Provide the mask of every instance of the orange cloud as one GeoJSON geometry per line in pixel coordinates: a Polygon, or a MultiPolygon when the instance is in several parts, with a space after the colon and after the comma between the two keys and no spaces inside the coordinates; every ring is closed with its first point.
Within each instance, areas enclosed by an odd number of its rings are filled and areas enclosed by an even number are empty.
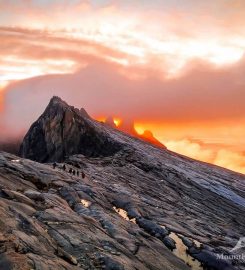
{"type": "MultiPolygon", "coordinates": [[[[74,55],[82,53],[91,53],[122,65],[150,66],[161,72],[162,76],[175,77],[192,59],[200,59],[219,66],[236,62],[243,57],[245,44],[244,31],[245,20],[240,1],[232,1],[232,8],[227,12],[228,6],[221,0],[216,2],[190,1],[186,5],[170,5],[168,8],[166,3],[159,7],[152,4],[152,8],[130,6],[122,9],[122,1],[113,1],[113,5],[100,6],[96,8],[87,2],[72,3],[68,4],[64,2],[47,4],[49,8],[35,4],[35,1],[28,4],[24,1],[18,1],[18,3],[2,3],[1,8],[5,15],[5,20],[2,25],[13,25],[16,19],[15,35],[9,27],[12,37],[15,41],[8,40],[9,46],[1,46],[3,50],[8,49],[11,53],[15,52],[19,55],[24,52],[27,59],[40,51],[40,46],[53,59],[65,56],[60,50],[66,44],[65,50],[74,51],[74,55]],[[25,39],[33,49],[25,52],[19,50],[18,40],[25,39]],[[46,41],[50,42],[49,48],[54,50],[48,51],[46,41]],[[223,22],[228,22],[231,29],[227,30],[227,25],[223,22]],[[99,45],[103,46],[103,50],[97,51],[99,45]],[[77,43],[76,49],[72,43],[77,43]],[[79,41],[82,46],[79,50],[79,41]],[[33,29],[28,29],[31,24],[33,29]],[[111,50],[108,55],[108,48],[111,50]],[[90,43],[85,46],[85,42],[90,43]]],[[[5,34],[0,33],[5,40],[7,30],[5,34]]],[[[74,61],[74,65],[78,63],[80,58],[74,61]]],[[[46,73],[54,72],[53,68],[46,73]]]]}
{"type": "Polygon", "coordinates": [[[218,152],[213,163],[222,167],[223,167],[245,174],[245,154],[243,153],[236,152],[227,150],[226,149],[222,149],[218,151],[218,152]]]}
{"type": "Polygon", "coordinates": [[[164,142],[168,149],[173,151],[195,159],[210,163],[236,171],[245,174],[245,153],[238,152],[230,150],[223,149],[224,146],[214,147],[211,145],[205,147],[205,144],[196,142],[189,139],[184,139],[180,140],[173,140],[164,142]]]}
{"type": "Polygon", "coordinates": [[[28,126],[38,116],[52,95],[59,95],[70,103],[80,107],[84,106],[92,115],[116,115],[123,118],[145,122],[157,122],[161,125],[168,123],[185,123],[192,122],[199,123],[208,122],[225,123],[229,121],[235,124],[239,122],[244,123],[245,110],[244,106],[245,94],[244,79],[245,65],[244,61],[228,67],[218,69],[204,63],[197,63],[187,72],[177,79],[169,80],[160,79],[157,73],[152,72],[151,68],[142,70],[135,67],[127,68],[89,55],[85,58],[88,64],[79,71],[73,74],[48,75],[10,84],[7,88],[6,97],[7,101],[6,110],[9,119],[14,119],[20,115],[24,115],[19,125],[28,126]],[[121,74],[122,69],[125,73],[146,74],[152,74],[149,78],[133,80],[121,74]],[[100,100],[99,105],[94,101],[100,100]],[[15,105],[18,99],[18,106],[15,105]]]}
{"type": "Polygon", "coordinates": [[[181,140],[173,140],[165,142],[165,144],[168,149],[173,151],[187,156],[196,159],[206,162],[208,162],[212,163],[214,156],[214,151],[211,149],[206,149],[199,144],[200,143],[190,141],[189,139],[183,139],[181,140]]]}
{"type": "Polygon", "coordinates": [[[216,138],[218,142],[232,137],[238,147],[244,144],[244,135],[245,95],[245,61],[243,56],[245,45],[245,16],[244,1],[240,0],[224,1],[225,0],[209,1],[184,0],[182,6],[160,0],[158,4],[146,0],[144,5],[132,4],[127,6],[126,1],[113,1],[113,5],[94,6],[87,2],[68,3],[67,1],[51,2],[46,6],[34,1],[0,1],[0,11],[5,14],[0,19],[0,86],[5,89],[4,99],[0,91],[1,130],[5,129],[5,135],[24,132],[43,110],[52,95],[58,95],[78,107],[84,107],[93,115],[116,115],[120,118],[135,120],[139,127],[141,123],[144,130],[152,130],[155,135],[164,142],[168,142],[172,148],[202,160],[210,160],[217,164],[234,164],[233,169],[240,170],[241,165],[236,162],[243,157],[238,150],[221,148],[227,152],[219,152],[196,141],[185,139],[191,137],[200,138],[201,131],[195,131],[194,125],[205,134],[204,142],[216,138]],[[154,128],[146,127],[150,123],[154,128]]]}

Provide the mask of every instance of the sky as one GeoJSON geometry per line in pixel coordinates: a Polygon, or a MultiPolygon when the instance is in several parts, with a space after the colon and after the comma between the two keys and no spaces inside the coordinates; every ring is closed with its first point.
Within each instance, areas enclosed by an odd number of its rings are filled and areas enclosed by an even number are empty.
{"type": "Polygon", "coordinates": [[[245,0],[157,0],[153,1],[141,0],[130,1],[108,0],[95,0],[91,1],[67,0],[54,1],[40,0],[14,0],[0,1],[0,141],[23,135],[31,124],[41,114],[52,95],[57,95],[78,107],[83,107],[95,118],[112,116],[133,121],[138,132],[148,129],[171,150],[204,161],[213,163],[245,174],[245,12],[245,0]]]}

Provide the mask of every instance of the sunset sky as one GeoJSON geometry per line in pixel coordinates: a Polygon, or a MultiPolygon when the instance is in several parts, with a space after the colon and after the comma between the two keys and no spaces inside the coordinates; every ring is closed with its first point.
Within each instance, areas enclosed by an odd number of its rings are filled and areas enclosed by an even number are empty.
{"type": "Polygon", "coordinates": [[[0,0],[0,140],[5,140],[23,134],[44,109],[51,97],[57,95],[77,107],[83,107],[95,118],[111,116],[121,119],[134,121],[138,133],[148,129],[171,150],[175,151],[194,158],[216,164],[245,174],[245,0],[125,0],[121,1],[97,0],[92,1],[66,0],[0,0]]]}

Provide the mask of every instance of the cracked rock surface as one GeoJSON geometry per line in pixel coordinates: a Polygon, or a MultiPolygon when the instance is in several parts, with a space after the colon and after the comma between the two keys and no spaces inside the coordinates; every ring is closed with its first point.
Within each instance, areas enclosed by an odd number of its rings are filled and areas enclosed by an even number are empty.
{"type": "Polygon", "coordinates": [[[0,151],[0,269],[109,269],[142,270],[147,269],[162,270],[179,269],[183,270],[191,268],[173,252],[179,247],[178,238],[173,238],[172,234],[178,236],[191,256],[203,265],[192,269],[214,269],[221,270],[244,269],[244,261],[226,260],[218,260],[216,254],[228,254],[240,238],[245,236],[245,177],[241,174],[190,159],[167,150],[156,147],[92,120],[87,114],[71,107],[56,97],[51,102],[43,115],[33,124],[22,145],[22,155],[30,159],[19,157],[0,151]],[[74,146],[71,151],[69,137],[74,139],[74,146]],[[57,161],[56,168],[51,162],[57,161]],[[70,169],[77,174],[69,173],[70,169]]]}
{"type": "Polygon", "coordinates": [[[146,233],[136,224],[122,218],[113,208],[114,195],[87,175],[84,179],[71,175],[59,168],[53,169],[51,165],[41,164],[1,152],[0,157],[0,213],[1,217],[0,226],[0,269],[177,269],[189,269],[186,265],[169,251],[158,238],[146,233]],[[82,199],[91,202],[89,207],[83,206],[82,199]]]}

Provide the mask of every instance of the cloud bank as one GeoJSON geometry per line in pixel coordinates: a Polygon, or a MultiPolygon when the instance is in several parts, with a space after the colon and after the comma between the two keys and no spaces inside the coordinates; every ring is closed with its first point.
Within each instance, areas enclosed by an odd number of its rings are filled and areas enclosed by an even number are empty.
{"type": "Polygon", "coordinates": [[[181,5],[176,1],[104,1],[23,1],[0,1],[0,11],[4,15],[0,17],[0,140],[22,135],[30,125],[41,113],[52,96],[57,95],[78,107],[84,107],[93,117],[105,117],[109,115],[133,121],[140,130],[150,129],[164,144],[168,144],[171,149],[193,157],[237,170],[243,171],[244,152],[245,96],[245,60],[244,56],[245,46],[245,9],[243,0],[191,1],[183,0],[181,5]],[[217,143],[207,146],[192,139],[206,142],[214,141],[217,143]]]}

